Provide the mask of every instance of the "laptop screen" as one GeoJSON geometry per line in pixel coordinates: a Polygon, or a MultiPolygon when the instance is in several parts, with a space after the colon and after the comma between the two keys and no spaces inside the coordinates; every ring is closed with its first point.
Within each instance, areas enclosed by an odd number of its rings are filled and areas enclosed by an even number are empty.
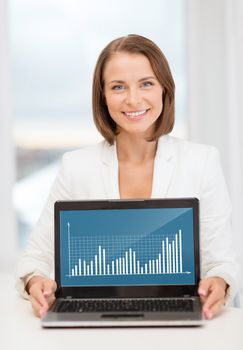
{"type": "Polygon", "coordinates": [[[176,208],[160,208],[98,209],[86,210],[80,209],[59,211],[60,255],[60,283],[62,287],[81,286],[87,287],[112,286],[191,285],[195,285],[194,216],[192,207],[180,207],[176,208]]]}

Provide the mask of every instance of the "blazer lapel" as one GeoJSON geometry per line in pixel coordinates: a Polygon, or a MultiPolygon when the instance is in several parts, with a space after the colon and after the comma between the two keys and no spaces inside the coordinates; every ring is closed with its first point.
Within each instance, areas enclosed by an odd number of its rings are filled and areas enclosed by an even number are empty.
{"type": "Polygon", "coordinates": [[[120,197],[119,191],[118,176],[118,164],[116,148],[116,144],[115,144],[111,146],[106,142],[104,142],[104,145],[102,155],[102,166],[101,164],[102,170],[102,175],[104,186],[105,192],[108,200],[109,199],[119,199],[120,197]]]}
{"type": "Polygon", "coordinates": [[[151,198],[166,198],[168,193],[170,183],[172,179],[175,166],[175,158],[172,139],[166,135],[159,139],[158,144],[155,160],[154,166],[153,185],[151,198]]]}

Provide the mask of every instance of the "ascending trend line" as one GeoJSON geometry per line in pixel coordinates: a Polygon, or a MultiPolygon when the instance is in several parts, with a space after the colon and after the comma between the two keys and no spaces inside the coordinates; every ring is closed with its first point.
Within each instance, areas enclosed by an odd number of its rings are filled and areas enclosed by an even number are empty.
{"type": "Polygon", "coordinates": [[[106,250],[99,244],[97,254],[94,255],[94,258],[87,261],[84,259],[79,258],[78,263],[71,268],[71,226],[69,222],[67,223],[68,241],[68,277],[85,276],[112,276],[154,274],[166,275],[171,274],[190,274],[190,271],[183,271],[182,260],[182,232],[179,228],[179,234],[175,233],[175,238],[170,244],[168,237],[161,241],[161,252],[153,259],[149,259],[147,263],[142,264],[136,257],[136,251],[131,248],[127,249],[122,256],[112,260],[111,264],[106,263],[107,259],[106,250]]]}

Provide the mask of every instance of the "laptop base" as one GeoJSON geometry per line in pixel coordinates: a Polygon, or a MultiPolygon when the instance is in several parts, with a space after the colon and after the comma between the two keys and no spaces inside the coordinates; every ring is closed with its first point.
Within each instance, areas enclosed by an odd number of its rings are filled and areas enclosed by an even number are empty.
{"type": "Polygon", "coordinates": [[[76,313],[67,314],[65,313],[49,313],[41,322],[43,328],[55,328],[86,327],[90,328],[97,327],[141,327],[184,326],[201,326],[205,323],[202,319],[201,313],[192,313],[189,315],[180,315],[180,313],[163,313],[159,312],[157,313],[153,312],[144,314],[140,313],[136,315],[123,314],[119,313],[119,315],[113,313],[109,314],[89,313],[80,315],[76,313]]]}
{"type": "Polygon", "coordinates": [[[171,312],[163,311],[144,312],[142,311],[111,311],[100,313],[102,312],[57,312],[53,311],[55,304],[52,308],[41,321],[42,327],[47,328],[83,327],[151,327],[174,326],[202,326],[204,323],[202,316],[200,297],[193,297],[194,310],[189,312],[181,311],[169,311],[171,312]]]}

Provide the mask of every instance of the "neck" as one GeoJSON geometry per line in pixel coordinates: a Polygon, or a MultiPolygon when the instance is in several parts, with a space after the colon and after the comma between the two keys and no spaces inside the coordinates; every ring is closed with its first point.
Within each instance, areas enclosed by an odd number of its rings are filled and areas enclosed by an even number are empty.
{"type": "Polygon", "coordinates": [[[127,162],[139,163],[143,163],[150,160],[154,160],[156,152],[157,146],[157,141],[148,142],[144,139],[139,137],[119,134],[117,137],[116,142],[118,161],[127,162]]]}

